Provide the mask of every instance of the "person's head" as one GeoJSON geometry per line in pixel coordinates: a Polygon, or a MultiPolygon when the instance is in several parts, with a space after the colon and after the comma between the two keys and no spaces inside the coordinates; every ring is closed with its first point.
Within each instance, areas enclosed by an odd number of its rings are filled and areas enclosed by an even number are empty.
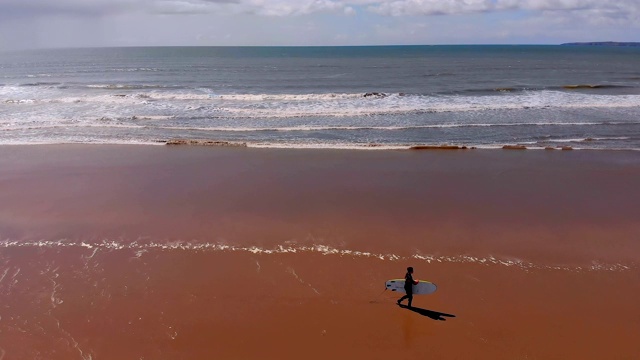
{"type": "Polygon", "coordinates": [[[413,267],[407,267],[407,272],[409,273],[413,273],[413,267]]]}

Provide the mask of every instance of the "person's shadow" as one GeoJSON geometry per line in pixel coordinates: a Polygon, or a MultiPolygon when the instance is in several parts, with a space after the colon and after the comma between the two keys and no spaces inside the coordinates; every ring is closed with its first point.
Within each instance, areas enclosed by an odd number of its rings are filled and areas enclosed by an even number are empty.
{"type": "Polygon", "coordinates": [[[400,307],[417,313],[423,316],[429,317],[430,318],[434,320],[445,321],[446,321],[446,317],[456,317],[455,315],[444,313],[429,310],[421,308],[415,307],[409,307],[405,305],[399,304],[400,307]]]}

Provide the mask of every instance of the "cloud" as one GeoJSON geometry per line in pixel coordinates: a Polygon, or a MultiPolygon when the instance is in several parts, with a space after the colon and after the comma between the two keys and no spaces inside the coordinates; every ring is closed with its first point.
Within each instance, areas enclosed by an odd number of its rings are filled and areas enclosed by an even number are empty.
{"type": "Polygon", "coordinates": [[[152,14],[163,14],[188,15],[218,13],[236,14],[240,13],[267,16],[286,16],[305,15],[324,12],[351,14],[355,11],[349,4],[354,3],[360,3],[360,1],[326,0],[28,0],[1,0],[0,5],[0,17],[14,16],[31,17],[58,15],[83,16],[106,16],[136,12],[152,14]]]}
{"type": "Polygon", "coordinates": [[[543,13],[561,12],[566,13],[587,13],[605,17],[632,19],[637,19],[640,12],[640,2],[633,0],[604,1],[600,0],[390,0],[371,2],[369,8],[377,13],[390,16],[425,15],[454,15],[489,12],[523,11],[543,13]]]}
{"type": "MultiPolygon", "coordinates": [[[[149,12],[154,14],[175,15],[191,15],[211,13],[215,11],[217,3],[213,3],[208,1],[199,1],[177,0],[169,0],[165,1],[158,1],[153,4],[153,6],[146,9],[149,12]]],[[[226,2],[223,4],[228,4],[233,2],[226,2]]]]}
{"type": "Polygon", "coordinates": [[[399,0],[397,1],[383,1],[370,7],[371,10],[383,15],[397,16],[412,15],[439,15],[458,14],[484,12],[495,9],[494,3],[489,0],[399,0]]]}
{"type": "Polygon", "coordinates": [[[0,3],[0,17],[18,16],[25,17],[32,17],[58,15],[83,16],[99,16],[125,12],[141,4],[143,0],[62,0],[58,1],[50,0],[32,0],[28,1],[12,0],[2,0],[0,3]]]}
{"type": "Polygon", "coordinates": [[[312,13],[323,12],[330,12],[337,13],[344,12],[348,6],[348,2],[343,1],[325,0],[299,0],[295,1],[289,0],[241,0],[239,4],[246,12],[269,16],[307,15],[312,13]]]}
{"type": "Polygon", "coordinates": [[[352,14],[358,9],[362,8],[383,16],[414,16],[455,15],[494,12],[524,11],[534,13],[556,14],[561,13],[579,16],[590,15],[599,18],[621,19],[631,21],[639,20],[640,2],[636,0],[603,1],[599,0],[27,0],[1,0],[0,5],[0,15],[40,16],[65,14],[70,15],[105,16],[119,13],[142,12],[153,14],[176,14],[180,15],[216,13],[226,12],[231,14],[236,13],[254,14],[265,16],[290,16],[320,13],[352,14]]]}
{"type": "Polygon", "coordinates": [[[361,0],[0,0],[0,49],[50,47],[156,45],[333,45],[417,44],[524,43],[554,43],[581,40],[606,40],[637,41],[634,35],[640,27],[640,0],[361,0]],[[311,21],[316,24],[314,28],[307,26],[311,21]]]}
{"type": "Polygon", "coordinates": [[[640,3],[636,0],[602,1],[586,0],[526,0],[522,1],[508,0],[500,0],[498,4],[504,7],[509,6],[514,7],[516,2],[520,9],[533,13],[534,17],[538,16],[550,19],[554,19],[566,23],[578,23],[592,25],[618,25],[625,24],[637,26],[640,21],[640,3]]]}
{"type": "Polygon", "coordinates": [[[590,12],[606,14],[613,16],[628,15],[637,16],[640,11],[640,3],[636,0],[598,1],[597,0],[498,0],[496,3],[498,9],[518,9],[543,12],[590,12]]]}

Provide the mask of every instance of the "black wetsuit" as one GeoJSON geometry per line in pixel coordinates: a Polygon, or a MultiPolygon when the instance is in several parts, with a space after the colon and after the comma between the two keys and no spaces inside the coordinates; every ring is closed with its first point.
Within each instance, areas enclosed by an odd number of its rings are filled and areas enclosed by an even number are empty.
{"type": "Polygon", "coordinates": [[[398,304],[405,299],[408,299],[408,305],[410,308],[412,304],[413,294],[412,287],[414,283],[414,280],[411,273],[407,272],[405,276],[405,282],[404,287],[406,294],[398,300],[398,304]]]}
{"type": "Polygon", "coordinates": [[[414,283],[414,281],[411,273],[407,272],[405,276],[405,281],[404,288],[407,294],[408,295],[412,295],[412,287],[414,283]]]}

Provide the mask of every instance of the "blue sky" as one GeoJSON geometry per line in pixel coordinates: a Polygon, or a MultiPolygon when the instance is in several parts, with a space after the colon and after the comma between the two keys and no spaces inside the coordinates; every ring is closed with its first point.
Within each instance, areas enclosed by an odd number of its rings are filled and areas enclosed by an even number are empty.
{"type": "Polygon", "coordinates": [[[377,45],[400,44],[551,44],[575,41],[640,41],[640,0],[348,0],[0,0],[0,50],[31,48],[106,46],[208,45],[377,45]]]}

